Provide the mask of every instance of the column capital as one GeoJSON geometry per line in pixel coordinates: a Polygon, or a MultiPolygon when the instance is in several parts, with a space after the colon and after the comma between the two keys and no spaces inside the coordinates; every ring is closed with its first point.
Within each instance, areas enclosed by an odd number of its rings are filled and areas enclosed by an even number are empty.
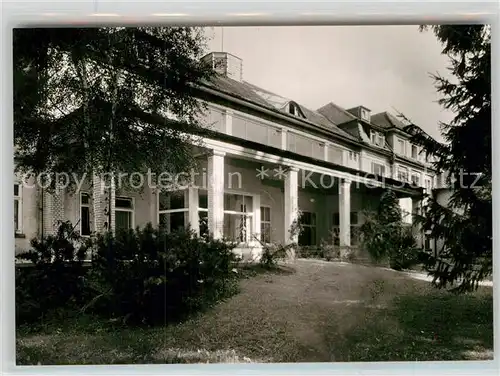
{"type": "Polygon", "coordinates": [[[350,178],[340,178],[340,183],[343,185],[349,185],[351,184],[353,180],[350,178]]]}
{"type": "Polygon", "coordinates": [[[210,155],[208,156],[225,156],[226,154],[226,152],[221,150],[213,149],[211,149],[208,154],[210,155]]]}
{"type": "Polygon", "coordinates": [[[299,168],[298,167],[285,165],[286,170],[289,171],[294,172],[298,172],[299,170],[299,168]]]}

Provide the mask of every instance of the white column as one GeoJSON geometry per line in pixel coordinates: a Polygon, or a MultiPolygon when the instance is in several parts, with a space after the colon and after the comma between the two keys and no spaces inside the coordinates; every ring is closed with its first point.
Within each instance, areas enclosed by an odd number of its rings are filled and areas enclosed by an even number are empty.
{"type": "Polygon", "coordinates": [[[216,239],[221,239],[223,236],[224,214],[224,159],[225,153],[223,152],[214,150],[212,154],[208,158],[207,175],[208,173],[208,185],[207,189],[208,197],[208,229],[210,234],[216,239]]]}
{"type": "Polygon", "coordinates": [[[199,217],[198,213],[199,199],[198,188],[192,187],[188,187],[188,219],[190,226],[191,230],[195,232],[199,237],[199,217]]]}
{"type": "Polygon", "coordinates": [[[412,197],[411,199],[412,211],[412,230],[413,234],[416,239],[417,245],[419,247],[423,247],[424,244],[423,239],[423,233],[422,229],[420,225],[415,223],[415,215],[420,215],[421,213],[422,201],[420,197],[412,197]]]}
{"type": "Polygon", "coordinates": [[[351,213],[350,204],[350,191],[351,181],[342,178],[339,182],[339,217],[340,247],[350,247],[351,243],[350,224],[350,211],[351,213]]]}
{"type": "Polygon", "coordinates": [[[290,167],[286,178],[284,184],[284,210],[285,242],[286,244],[295,243],[298,241],[298,234],[293,234],[292,237],[290,232],[291,228],[294,223],[298,218],[298,168],[290,167]]]}

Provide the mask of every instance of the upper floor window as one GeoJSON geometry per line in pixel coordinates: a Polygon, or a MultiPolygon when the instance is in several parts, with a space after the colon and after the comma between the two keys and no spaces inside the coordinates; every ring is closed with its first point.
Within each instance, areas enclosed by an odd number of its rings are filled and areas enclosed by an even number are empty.
{"type": "Polygon", "coordinates": [[[412,172],[411,181],[414,185],[419,186],[420,186],[420,174],[416,172],[412,172]]]}
{"type": "Polygon", "coordinates": [[[418,147],[416,145],[412,145],[411,148],[411,157],[414,159],[418,159],[418,147]]]}
{"type": "Polygon", "coordinates": [[[279,148],[281,147],[281,129],[270,126],[254,121],[245,118],[234,114],[232,121],[232,135],[238,137],[274,147],[279,148]]]}
{"type": "Polygon", "coordinates": [[[373,162],[372,163],[372,173],[379,176],[385,176],[385,166],[379,163],[373,162]]]}
{"type": "Polygon", "coordinates": [[[406,145],[405,141],[403,139],[397,138],[396,143],[396,153],[400,154],[401,155],[406,155],[406,149],[405,145],[406,145]]]}
{"type": "Polygon", "coordinates": [[[353,151],[349,151],[349,160],[352,161],[357,162],[358,160],[358,153],[357,153],[353,151]]]}
{"type": "Polygon", "coordinates": [[[342,149],[339,148],[334,145],[328,145],[328,161],[333,163],[342,164],[342,160],[343,160],[342,156],[343,152],[342,149]]]}
{"type": "Polygon", "coordinates": [[[409,180],[408,177],[409,176],[408,171],[406,168],[399,168],[398,171],[398,180],[406,182],[409,180]]]}
{"type": "Polygon", "coordinates": [[[385,139],[384,135],[380,132],[375,131],[371,130],[370,133],[370,137],[371,143],[380,147],[383,147],[385,143],[385,139]]]}
{"type": "Polygon", "coordinates": [[[292,132],[288,132],[287,137],[287,150],[303,155],[311,157],[318,159],[324,159],[324,144],[308,137],[297,134],[292,132]]]}
{"type": "Polygon", "coordinates": [[[427,191],[430,191],[432,188],[432,179],[428,178],[426,178],[425,181],[425,189],[426,187],[427,191]]]}

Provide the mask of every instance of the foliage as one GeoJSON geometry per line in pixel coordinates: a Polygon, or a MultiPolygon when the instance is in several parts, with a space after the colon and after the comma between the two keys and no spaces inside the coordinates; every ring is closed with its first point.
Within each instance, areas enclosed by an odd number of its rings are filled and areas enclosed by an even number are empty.
{"type": "MultiPolygon", "coordinates": [[[[430,27],[443,46],[442,53],[448,57],[450,62],[449,71],[454,79],[448,79],[439,75],[433,75],[437,91],[441,94],[440,104],[445,108],[454,112],[455,118],[448,124],[441,124],[441,131],[445,142],[441,143],[431,138],[417,126],[413,124],[407,129],[413,134],[413,142],[423,146],[427,153],[435,157],[434,167],[439,171],[446,174],[446,182],[452,194],[447,206],[443,206],[433,197],[429,197],[422,214],[418,219],[424,230],[430,232],[430,237],[442,240],[442,246],[435,255],[427,255],[427,269],[434,278],[435,286],[442,287],[457,283],[456,291],[462,292],[478,288],[476,283],[492,274],[492,209],[491,186],[492,167],[491,160],[491,68],[490,25],[444,25],[430,27]]],[[[421,29],[428,30],[429,26],[421,29]]]]}
{"type": "Polygon", "coordinates": [[[199,59],[204,51],[205,39],[202,29],[186,27],[140,27],[132,28],[103,27],[99,28],[16,28],[13,33],[14,57],[14,131],[16,170],[37,174],[57,172],[80,176],[87,174],[145,172],[149,170],[153,173],[182,171],[193,163],[192,144],[197,142],[188,134],[202,130],[199,114],[205,108],[195,96],[196,86],[213,78],[214,71],[199,59]]]}
{"type": "Polygon", "coordinates": [[[388,190],[382,194],[377,213],[370,212],[364,213],[365,220],[360,229],[362,239],[361,244],[368,252],[374,260],[378,262],[382,260],[388,259],[391,267],[398,270],[408,267],[417,262],[417,252],[415,240],[411,232],[411,228],[403,224],[401,218],[401,210],[394,191],[388,190]]]}
{"type": "Polygon", "coordinates": [[[61,222],[57,233],[40,240],[34,238],[31,242],[31,249],[17,256],[19,260],[32,262],[33,266],[20,267],[16,268],[16,314],[18,322],[34,319],[53,309],[71,305],[80,305],[85,298],[83,290],[83,278],[85,274],[84,261],[90,245],[78,236],[70,222],[61,222]]]}
{"type": "Polygon", "coordinates": [[[260,261],[261,266],[267,269],[271,269],[276,268],[279,262],[284,260],[287,258],[295,258],[295,253],[299,248],[296,240],[302,229],[300,222],[300,212],[299,212],[296,220],[294,220],[289,229],[289,239],[285,244],[277,242],[268,244],[261,241],[257,236],[256,240],[261,244],[262,250],[260,261]]]}
{"type": "Polygon", "coordinates": [[[127,321],[154,323],[179,319],[186,315],[209,306],[233,293],[236,281],[235,264],[235,256],[232,251],[232,246],[218,240],[209,239],[205,241],[197,237],[190,230],[167,233],[163,228],[155,229],[149,223],[145,228],[120,232],[115,235],[108,233],[104,235],[97,235],[95,264],[94,270],[98,283],[100,300],[92,302],[92,307],[127,321]]]}
{"type": "Polygon", "coordinates": [[[19,267],[16,283],[18,311],[32,321],[59,309],[102,315],[128,323],[145,323],[152,324],[175,320],[208,307],[236,292],[237,288],[237,276],[232,246],[218,240],[209,239],[203,240],[195,236],[190,230],[166,233],[163,228],[154,229],[150,223],[144,229],[98,234],[92,243],[93,251],[93,262],[86,268],[82,267],[82,261],[87,248],[75,246],[82,241],[78,234],[69,231],[71,224],[62,224],[56,237],[48,237],[41,241],[33,240],[35,251],[21,257],[35,261],[35,267],[19,267]]]}

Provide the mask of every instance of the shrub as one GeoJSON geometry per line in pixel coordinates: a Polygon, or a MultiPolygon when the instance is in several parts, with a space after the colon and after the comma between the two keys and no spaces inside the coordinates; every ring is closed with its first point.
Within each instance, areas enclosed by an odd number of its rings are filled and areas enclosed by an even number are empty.
{"type": "Polygon", "coordinates": [[[205,308],[235,292],[236,284],[236,274],[234,270],[236,258],[232,251],[234,245],[209,238],[205,240],[198,237],[190,230],[167,233],[162,228],[154,229],[149,223],[146,228],[119,232],[115,235],[109,233],[97,236],[92,278],[95,298],[85,308],[108,314],[128,322],[154,323],[178,319],[197,310],[205,308]]]}
{"type": "Polygon", "coordinates": [[[262,244],[262,252],[260,260],[260,264],[267,269],[271,269],[277,267],[279,261],[284,261],[289,254],[289,252],[293,251],[295,245],[293,244],[284,245],[279,243],[273,243],[271,244],[262,244]]]}
{"type": "Polygon", "coordinates": [[[84,279],[86,269],[83,264],[90,245],[88,241],[81,238],[75,231],[70,222],[60,222],[57,233],[43,238],[41,240],[35,239],[31,240],[31,247],[28,251],[15,256],[20,260],[30,261],[34,264],[23,267],[16,267],[16,278],[15,282],[16,296],[16,317],[19,323],[39,319],[49,311],[81,305],[85,298],[84,279]]]}
{"type": "Polygon", "coordinates": [[[279,262],[284,260],[287,258],[296,258],[295,252],[299,251],[298,243],[293,240],[303,230],[300,221],[300,212],[298,212],[297,219],[291,225],[289,231],[289,237],[290,241],[286,244],[278,243],[278,242],[269,244],[262,242],[260,238],[256,237],[255,239],[261,244],[262,250],[260,261],[261,266],[267,269],[277,268],[279,262]]]}
{"type": "Polygon", "coordinates": [[[386,191],[381,198],[377,213],[364,213],[365,220],[360,229],[361,237],[361,243],[375,261],[388,260],[391,268],[398,270],[410,267],[418,262],[418,250],[416,246],[416,242],[411,232],[411,228],[402,224],[401,214],[401,210],[395,194],[391,191],[386,191]]]}
{"type": "Polygon", "coordinates": [[[62,317],[67,314],[89,313],[102,315],[121,320],[126,323],[157,323],[181,318],[198,310],[204,309],[237,292],[237,275],[235,267],[235,256],[232,251],[233,245],[209,238],[201,239],[189,230],[169,233],[160,228],[155,229],[149,223],[144,229],[98,234],[91,240],[84,240],[75,232],[69,221],[61,224],[56,235],[32,240],[32,249],[17,258],[32,261],[34,266],[16,267],[16,303],[18,322],[32,323],[43,317],[62,317]],[[83,264],[87,251],[92,247],[92,264],[87,266],[83,264]]]}

